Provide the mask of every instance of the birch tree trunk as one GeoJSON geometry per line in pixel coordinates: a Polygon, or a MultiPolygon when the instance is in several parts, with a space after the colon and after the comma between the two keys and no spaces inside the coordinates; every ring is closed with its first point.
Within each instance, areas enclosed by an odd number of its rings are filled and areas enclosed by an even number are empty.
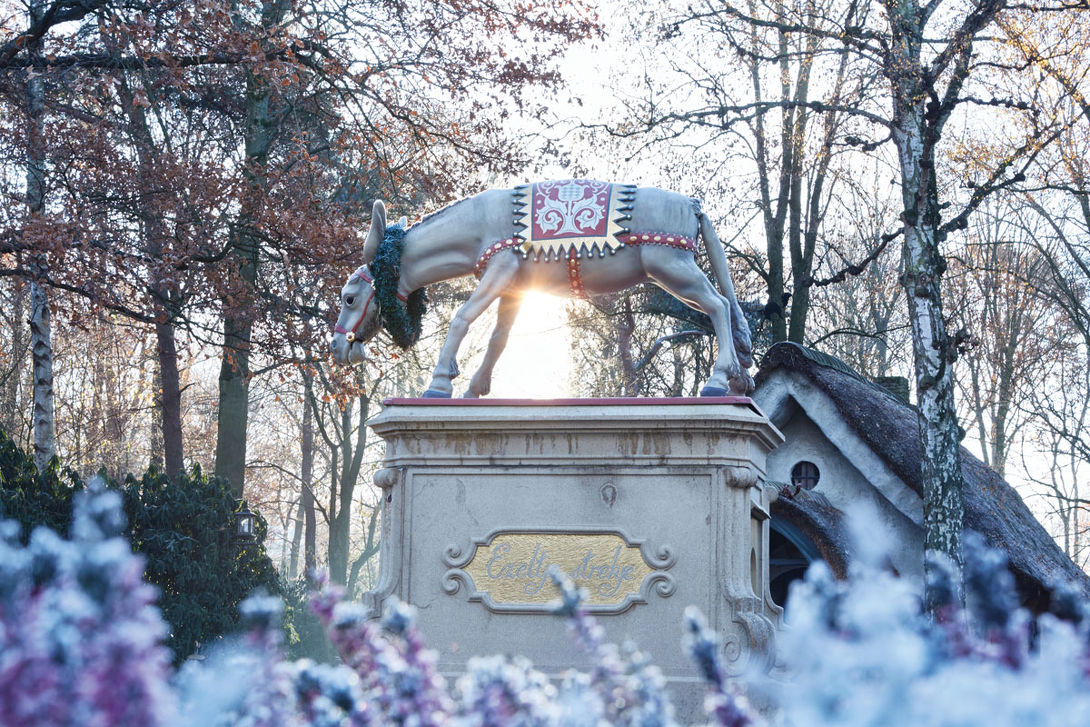
{"type": "Polygon", "coordinates": [[[30,283],[31,304],[30,325],[33,366],[33,389],[34,393],[33,420],[33,431],[35,462],[40,472],[44,471],[55,452],[53,381],[53,353],[51,343],[49,300],[47,292],[36,281],[30,283]]]}
{"type": "MultiPolygon", "coordinates": [[[[50,303],[47,290],[35,279],[30,282],[30,330],[33,367],[33,441],[36,464],[40,472],[44,470],[55,453],[55,429],[53,383],[53,351],[51,342],[50,303]]],[[[28,223],[43,212],[45,199],[44,110],[44,82],[41,75],[28,70],[26,88],[27,120],[27,156],[26,199],[28,223]]],[[[31,25],[38,20],[43,10],[42,2],[31,3],[29,10],[31,25]]],[[[44,276],[46,261],[39,257],[31,264],[36,276],[44,276]]],[[[39,57],[42,47],[41,39],[33,40],[28,50],[30,55],[39,57]]]]}
{"type": "Polygon", "coordinates": [[[920,60],[925,21],[915,0],[886,0],[893,40],[885,72],[891,86],[893,105],[891,132],[900,163],[904,229],[903,284],[907,298],[916,376],[924,504],[925,550],[944,553],[960,566],[963,519],[963,487],[958,426],[954,401],[953,360],[955,354],[945,327],[940,282],[946,266],[940,250],[941,211],[934,172],[935,146],[941,131],[933,79],[928,78],[920,60]]]}

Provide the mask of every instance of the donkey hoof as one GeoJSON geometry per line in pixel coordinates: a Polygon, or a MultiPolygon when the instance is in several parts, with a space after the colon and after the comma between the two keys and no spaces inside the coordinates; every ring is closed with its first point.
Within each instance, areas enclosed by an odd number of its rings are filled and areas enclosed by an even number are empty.
{"type": "Polygon", "coordinates": [[[727,389],[721,387],[705,386],[700,392],[700,397],[724,397],[728,395],[727,389]]]}
{"type": "Polygon", "coordinates": [[[438,390],[432,389],[428,389],[422,394],[422,398],[443,398],[447,399],[452,398],[452,394],[448,392],[443,392],[438,390]]]}

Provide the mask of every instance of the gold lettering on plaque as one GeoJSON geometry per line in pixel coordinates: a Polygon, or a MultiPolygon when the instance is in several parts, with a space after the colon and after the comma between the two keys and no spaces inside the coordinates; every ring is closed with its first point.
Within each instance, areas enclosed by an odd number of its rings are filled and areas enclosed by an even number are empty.
{"type": "Polygon", "coordinates": [[[505,532],[497,535],[490,543],[478,545],[472,559],[464,568],[479,591],[488,594],[494,604],[545,604],[558,599],[559,592],[549,575],[550,567],[557,566],[587,593],[586,606],[613,606],[622,604],[629,595],[638,594],[646,577],[656,570],[646,563],[638,546],[631,546],[617,533],[559,533],[505,532]]]}

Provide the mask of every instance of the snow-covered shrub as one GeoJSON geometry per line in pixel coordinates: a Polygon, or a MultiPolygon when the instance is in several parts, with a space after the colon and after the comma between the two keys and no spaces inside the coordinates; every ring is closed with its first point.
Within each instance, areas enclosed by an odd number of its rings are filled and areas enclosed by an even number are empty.
{"type": "MultiPolygon", "coordinates": [[[[167,628],[154,604],[154,589],[142,581],[143,564],[124,541],[120,495],[95,484],[77,496],[70,541],[39,527],[24,545],[13,522],[0,523],[0,723],[5,727],[56,726],[121,727],[359,727],[379,725],[474,727],[667,727],[675,724],[661,673],[634,648],[609,645],[572,584],[558,575],[560,598],[557,612],[568,619],[577,645],[590,656],[593,667],[585,674],[572,671],[556,686],[522,658],[474,658],[452,689],[436,671],[436,656],[421,643],[411,606],[395,603],[379,621],[327,584],[311,600],[343,662],[337,666],[284,660],[280,599],[259,593],[241,604],[242,635],[172,674],[169,651],[162,645],[167,628]]],[[[847,581],[837,581],[823,564],[816,564],[793,590],[779,648],[789,676],[785,681],[754,680],[767,714],[755,716],[724,679],[718,639],[695,610],[686,612],[684,643],[708,685],[707,712],[714,724],[736,727],[764,722],[795,727],[1012,727],[1086,724],[1090,718],[1090,607],[1077,591],[1058,589],[1055,610],[1065,620],[1047,615],[1035,622],[1018,607],[1005,559],[976,537],[965,538],[964,604],[950,565],[935,559],[929,589],[936,618],[925,617],[916,587],[881,568],[881,557],[861,557],[847,581]]]]}
{"type": "MultiPolygon", "coordinates": [[[[278,575],[264,547],[267,525],[259,514],[254,522],[254,540],[241,550],[231,536],[235,523],[236,501],[227,480],[203,474],[198,466],[170,478],[153,465],[143,472],[116,482],[100,476],[98,483],[120,494],[126,522],[123,536],[144,561],[144,580],[161,589],[158,606],[168,626],[167,644],[177,665],[200,648],[237,629],[238,605],[256,589],[279,591],[278,575]]],[[[20,542],[26,546],[31,534],[41,525],[66,538],[73,518],[74,497],[86,487],[81,478],[54,457],[44,471],[39,472],[34,460],[0,430],[0,516],[21,523],[20,542]]]]}
{"type": "Polygon", "coordinates": [[[799,727],[924,727],[935,725],[974,727],[1041,727],[1090,723],[1089,609],[1069,603],[1067,616],[1082,619],[1078,626],[1046,614],[1037,621],[1037,640],[1031,649],[1032,620],[1019,607],[1004,554],[986,547],[982,538],[968,533],[964,545],[965,608],[961,607],[955,578],[947,560],[935,557],[930,593],[937,595],[935,620],[924,615],[916,588],[866,559],[855,565],[848,581],[837,581],[825,564],[815,563],[791,593],[786,617],[791,627],[781,635],[780,647],[790,674],[788,682],[771,687],[781,711],[776,720],[799,727]]]}
{"type": "Polygon", "coordinates": [[[64,540],[46,527],[35,528],[25,546],[20,543],[19,526],[11,521],[0,522],[0,720],[6,727],[59,726],[112,727],[116,725],[166,725],[173,714],[173,695],[169,685],[171,654],[163,644],[168,630],[155,604],[155,589],[142,580],[143,562],[132,554],[127,541],[119,536],[125,526],[119,493],[106,490],[94,480],[75,496],[71,540],[64,540]]]}
{"type": "Polygon", "coordinates": [[[370,620],[368,612],[360,604],[343,600],[343,591],[338,587],[326,584],[311,603],[326,628],[343,662],[358,677],[364,705],[372,723],[397,725],[410,724],[425,727],[445,724],[454,710],[444,680],[435,669],[435,653],[424,648],[414,625],[414,609],[406,604],[394,603],[381,621],[370,620]]]}
{"type": "Polygon", "coordinates": [[[720,659],[721,642],[718,635],[707,627],[704,617],[696,608],[690,606],[685,613],[687,632],[684,640],[687,650],[696,663],[708,687],[704,706],[708,715],[715,718],[717,724],[723,727],[744,727],[754,722],[753,716],[743,700],[740,700],[734,690],[729,687],[720,659]]]}
{"type": "Polygon", "coordinates": [[[648,662],[647,658],[632,645],[627,645],[623,653],[613,644],[605,642],[603,629],[585,610],[582,595],[570,580],[555,568],[551,573],[561,592],[561,600],[555,612],[567,618],[576,642],[581,649],[591,657],[594,665],[585,688],[577,677],[569,677],[564,686],[576,686],[587,713],[604,720],[606,724],[654,727],[668,727],[674,725],[673,708],[665,691],[665,683],[660,671],[648,662]]]}
{"type": "MultiPolygon", "coordinates": [[[[605,725],[640,727],[672,727],[676,724],[662,674],[633,646],[618,647],[605,641],[603,630],[583,607],[583,596],[566,577],[554,573],[562,597],[555,612],[568,619],[577,645],[591,657],[593,667],[588,675],[570,671],[558,688],[524,659],[501,657],[473,658],[452,693],[435,669],[436,653],[424,648],[415,626],[415,608],[395,601],[381,620],[372,620],[358,604],[344,601],[341,589],[326,584],[312,602],[344,664],[353,671],[354,680],[332,670],[328,675],[346,686],[344,704],[362,712],[350,724],[417,725],[454,725],[461,727],[601,727],[605,725]]],[[[710,685],[710,714],[726,727],[742,727],[751,721],[725,684],[719,660],[717,637],[703,626],[703,619],[694,612],[690,617],[690,647],[710,685]]],[[[350,713],[347,707],[343,712],[329,711],[343,719],[350,713]]]]}

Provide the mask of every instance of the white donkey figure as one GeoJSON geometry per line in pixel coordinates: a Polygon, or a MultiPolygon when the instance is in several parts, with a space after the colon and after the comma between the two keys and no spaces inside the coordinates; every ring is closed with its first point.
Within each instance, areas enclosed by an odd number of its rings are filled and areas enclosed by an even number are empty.
{"type": "Polygon", "coordinates": [[[616,292],[649,281],[711,318],[718,344],[718,356],[701,396],[746,395],[753,389],[747,369],[753,364],[748,326],[736,299],[723,246],[697,200],[669,191],[580,180],[566,180],[484,192],[452,204],[407,229],[405,218],[388,228],[384,203],[376,200],[363,251],[363,266],[350,276],[341,293],[342,307],[330,347],[337,362],[358,363],[365,359],[364,345],[384,326],[396,343],[406,349],[418,339],[425,306],[427,285],[475,273],[480,283],[453,318],[425,397],[452,397],[458,351],[470,325],[496,300],[500,299],[496,324],[482,364],[470,382],[466,397],[475,398],[489,394],[493,368],[505,346],[525,289],[534,289],[556,294],[584,297],[616,292]],[[714,287],[695,262],[699,231],[720,289],[714,287]]]}

